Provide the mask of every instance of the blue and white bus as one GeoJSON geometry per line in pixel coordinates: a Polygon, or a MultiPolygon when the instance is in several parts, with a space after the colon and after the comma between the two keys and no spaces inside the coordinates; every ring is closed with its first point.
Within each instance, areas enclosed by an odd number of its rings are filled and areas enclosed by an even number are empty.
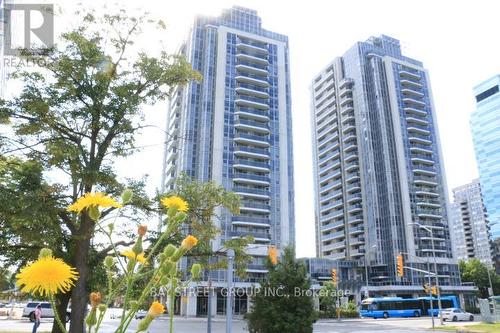
{"type": "MultiPolygon", "coordinates": [[[[385,297],[381,298],[369,298],[362,301],[360,313],[362,317],[384,318],[395,317],[418,317],[431,314],[430,307],[430,298],[428,297],[411,298],[391,297],[385,297]]],[[[459,304],[455,296],[441,296],[441,304],[443,309],[453,307],[460,308],[459,304]]],[[[438,316],[438,302],[437,298],[433,298],[433,312],[434,316],[438,316]]]]}

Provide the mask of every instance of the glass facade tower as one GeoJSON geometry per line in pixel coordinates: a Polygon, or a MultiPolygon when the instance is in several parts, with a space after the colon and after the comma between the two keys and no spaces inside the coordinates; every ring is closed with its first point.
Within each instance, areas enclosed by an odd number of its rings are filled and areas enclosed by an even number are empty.
{"type": "Polygon", "coordinates": [[[479,180],[475,180],[472,182],[453,189],[454,202],[451,205],[450,216],[451,214],[451,234],[453,242],[454,252],[458,260],[468,260],[474,258],[478,259],[489,267],[493,267],[492,252],[492,244],[488,216],[485,208],[483,202],[479,180]]]}
{"type": "Polygon", "coordinates": [[[317,251],[318,256],[340,260],[367,260],[370,285],[378,286],[397,285],[416,285],[424,282],[424,274],[408,270],[402,278],[396,275],[396,255],[404,253],[406,265],[424,269],[428,258],[436,258],[440,283],[444,285],[459,285],[458,268],[452,254],[447,209],[447,194],[438,133],[428,73],[421,62],[402,55],[398,40],[386,36],[372,37],[365,42],[358,42],[341,57],[337,58],[314,78],[311,86],[312,98],[312,119],[317,251]],[[425,226],[430,232],[414,223],[425,226]]]}
{"type": "Polygon", "coordinates": [[[233,6],[218,17],[198,17],[185,44],[181,48],[181,52],[203,77],[202,82],[194,82],[175,91],[169,106],[163,178],[162,183],[165,190],[174,188],[176,178],[182,173],[202,181],[214,181],[241,196],[240,215],[234,216],[226,211],[219,212],[220,219],[213,221],[221,231],[220,237],[213,242],[214,249],[220,249],[226,240],[251,235],[256,241],[247,250],[255,259],[248,267],[248,279],[256,281],[267,273],[264,266],[268,246],[273,245],[280,249],[288,245],[294,245],[294,194],[290,82],[288,40],[286,36],[262,29],[260,18],[254,10],[233,6]]]}
{"type": "Polygon", "coordinates": [[[471,128],[479,174],[484,203],[491,223],[491,232],[493,239],[500,238],[500,94],[499,90],[500,84],[500,75],[496,75],[475,87],[474,90],[477,106],[476,110],[471,114],[471,128]]]}

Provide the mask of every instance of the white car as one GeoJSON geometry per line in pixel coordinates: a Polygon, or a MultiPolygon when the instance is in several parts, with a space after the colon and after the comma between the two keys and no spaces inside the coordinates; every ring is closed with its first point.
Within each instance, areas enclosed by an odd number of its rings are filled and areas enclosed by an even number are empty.
{"type": "MultiPolygon", "coordinates": [[[[52,308],[51,303],[47,302],[29,302],[24,308],[22,317],[26,317],[30,319],[31,323],[35,321],[35,317],[34,312],[38,304],[39,306],[40,303],[42,312],[41,317],[44,318],[54,318],[54,312],[52,308]]],[[[69,321],[71,312],[70,314],[69,310],[66,315],[66,321],[69,321]]]]}
{"type": "Polygon", "coordinates": [[[444,309],[440,312],[442,313],[443,320],[458,321],[462,320],[465,321],[474,321],[474,315],[461,309],[457,308],[446,308],[448,309],[444,309]]]}

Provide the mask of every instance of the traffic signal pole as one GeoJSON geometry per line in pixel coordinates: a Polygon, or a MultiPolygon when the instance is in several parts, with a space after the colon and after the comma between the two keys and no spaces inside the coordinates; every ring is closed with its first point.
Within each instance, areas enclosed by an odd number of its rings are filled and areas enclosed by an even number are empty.
{"type": "MultiPolygon", "coordinates": [[[[428,275],[429,294],[430,300],[431,317],[432,323],[432,328],[434,331],[435,325],[433,309],[433,301],[431,283],[431,274],[429,274],[428,275]]],[[[427,261],[427,269],[429,273],[430,273],[430,263],[431,262],[427,261]]]]}

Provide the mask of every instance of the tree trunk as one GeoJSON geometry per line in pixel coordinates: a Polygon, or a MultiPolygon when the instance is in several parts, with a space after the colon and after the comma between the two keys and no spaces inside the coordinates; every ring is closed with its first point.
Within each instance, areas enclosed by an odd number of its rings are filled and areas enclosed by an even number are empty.
{"type": "MultiPolygon", "coordinates": [[[[65,293],[67,294],[58,294],[56,297],[56,310],[59,316],[59,317],[64,325],[66,324],[66,319],[67,309],[69,301],[71,294],[69,293],[65,293]]],[[[59,325],[54,321],[54,322],[51,333],[63,333],[59,325]]]]}
{"type": "Polygon", "coordinates": [[[89,259],[90,241],[93,231],[93,222],[85,212],[81,218],[81,223],[78,234],[74,238],[74,265],[79,274],[78,280],[76,282],[71,294],[71,310],[70,333],[84,333],[84,323],[87,310],[88,293],[87,286],[89,274],[89,259]]]}

